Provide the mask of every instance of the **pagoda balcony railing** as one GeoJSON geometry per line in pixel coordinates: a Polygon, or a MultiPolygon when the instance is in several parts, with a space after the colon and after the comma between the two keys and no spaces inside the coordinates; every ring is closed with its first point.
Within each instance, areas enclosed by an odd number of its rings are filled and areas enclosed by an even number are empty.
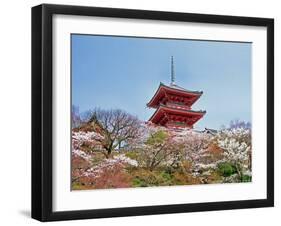
{"type": "Polygon", "coordinates": [[[187,105],[175,103],[168,102],[167,101],[166,106],[178,109],[182,109],[189,110],[192,108],[188,106],[187,105]]]}

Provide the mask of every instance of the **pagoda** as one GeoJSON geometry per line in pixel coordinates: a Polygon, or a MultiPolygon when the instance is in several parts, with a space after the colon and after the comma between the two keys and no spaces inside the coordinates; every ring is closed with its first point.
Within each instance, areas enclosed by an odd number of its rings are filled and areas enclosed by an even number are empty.
{"type": "Polygon", "coordinates": [[[171,81],[170,85],[160,84],[156,92],[152,98],[146,105],[150,108],[155,108],[156,110],[149,120],[152,123],[158,125],[163,126],[170,129],[180,129],[187,128],[192,129],[195,123],[203,117],[206,111],[195,111],[191,109],[192,105],[200,98],[203,93],[202,91],[191,91],[183,88],[175,84],[175,80],[174,67],[173,57],[171,57],[171,81]]]}

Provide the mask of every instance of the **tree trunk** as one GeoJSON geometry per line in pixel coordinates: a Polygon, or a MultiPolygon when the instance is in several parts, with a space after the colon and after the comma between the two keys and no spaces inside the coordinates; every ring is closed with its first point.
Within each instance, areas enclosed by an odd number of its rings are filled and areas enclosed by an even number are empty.
{"type": "Polygon", "coordinates": [[[109,159],[111,154],[111,150],[107,149],[105,150],[107,151],[103,152],[103,153],[106,158],[109,159]]]}
{"type": "Polygon", "coordinates": [[[235,164],[236,169],[239,177],[241,183],[243,180],[243,176],[239,166],[239,164],[235,164]]]}

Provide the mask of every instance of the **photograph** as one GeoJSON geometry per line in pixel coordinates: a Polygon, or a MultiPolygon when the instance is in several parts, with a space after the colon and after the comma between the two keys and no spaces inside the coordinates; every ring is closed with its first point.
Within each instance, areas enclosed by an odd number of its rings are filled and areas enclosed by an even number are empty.
{"type": "Polygon", "coordinates": [[[72,191],[98,189],[135,188],[162,186],[186,186],[187,191],[190,185],[203,186],[210,184],[243,183],[252,183],[252,144],[251,140],[252,120],[252,42],[185,39],[87,34],[71,33],[71,107],[71,183],[70,187],[72,191]]]}
{"type": "Polygon", "coordinates": [[[274,207],[274,18],[214,12],[210,14],[195,12],[140,9],[70,5],[41,4],[32,7],[32,59],[32,99],[31,208],[31,218],[41,221],[54,221],[137,216],[255,208],[274,207]]]}

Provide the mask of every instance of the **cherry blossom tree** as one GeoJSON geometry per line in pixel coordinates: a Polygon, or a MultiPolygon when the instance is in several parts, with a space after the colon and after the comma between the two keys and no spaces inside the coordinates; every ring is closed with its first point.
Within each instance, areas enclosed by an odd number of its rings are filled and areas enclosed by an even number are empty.
{"type": "Polygon", "coordinates": [[[86,189],[87,187],[92,188],[126,187],[130,186],[129,178],[128,174],[124,170],[126,166],[134,167],[138,167],[138,162],[125,156],[125,154],[119,154],[109,159],[108,158],[102,159],[99,163],[95,164],[93,161],[95,160],[97,152],[90,151],[95,149],[97,145],[100,145],[98,141],[103,139],[103,136],[98,133],[90,131],[73,131],[72,134],[72,183],[77,183],[82,184],[86,189]],[[87,148],[84,147],[86,143],[87,148]]]}
{"type": "Polygon", "coordinates": [[[234,165],[236,168],[240,181],[242,181],[243,177],[243,175],[251,175],[251,132],[249,129],[241,128],[233,128],[235,129],[224,130],[219,133],[217,137],[217,142],[220,148],[224,150],[223,154],[224,156],[224,160],[234,165]]]}

